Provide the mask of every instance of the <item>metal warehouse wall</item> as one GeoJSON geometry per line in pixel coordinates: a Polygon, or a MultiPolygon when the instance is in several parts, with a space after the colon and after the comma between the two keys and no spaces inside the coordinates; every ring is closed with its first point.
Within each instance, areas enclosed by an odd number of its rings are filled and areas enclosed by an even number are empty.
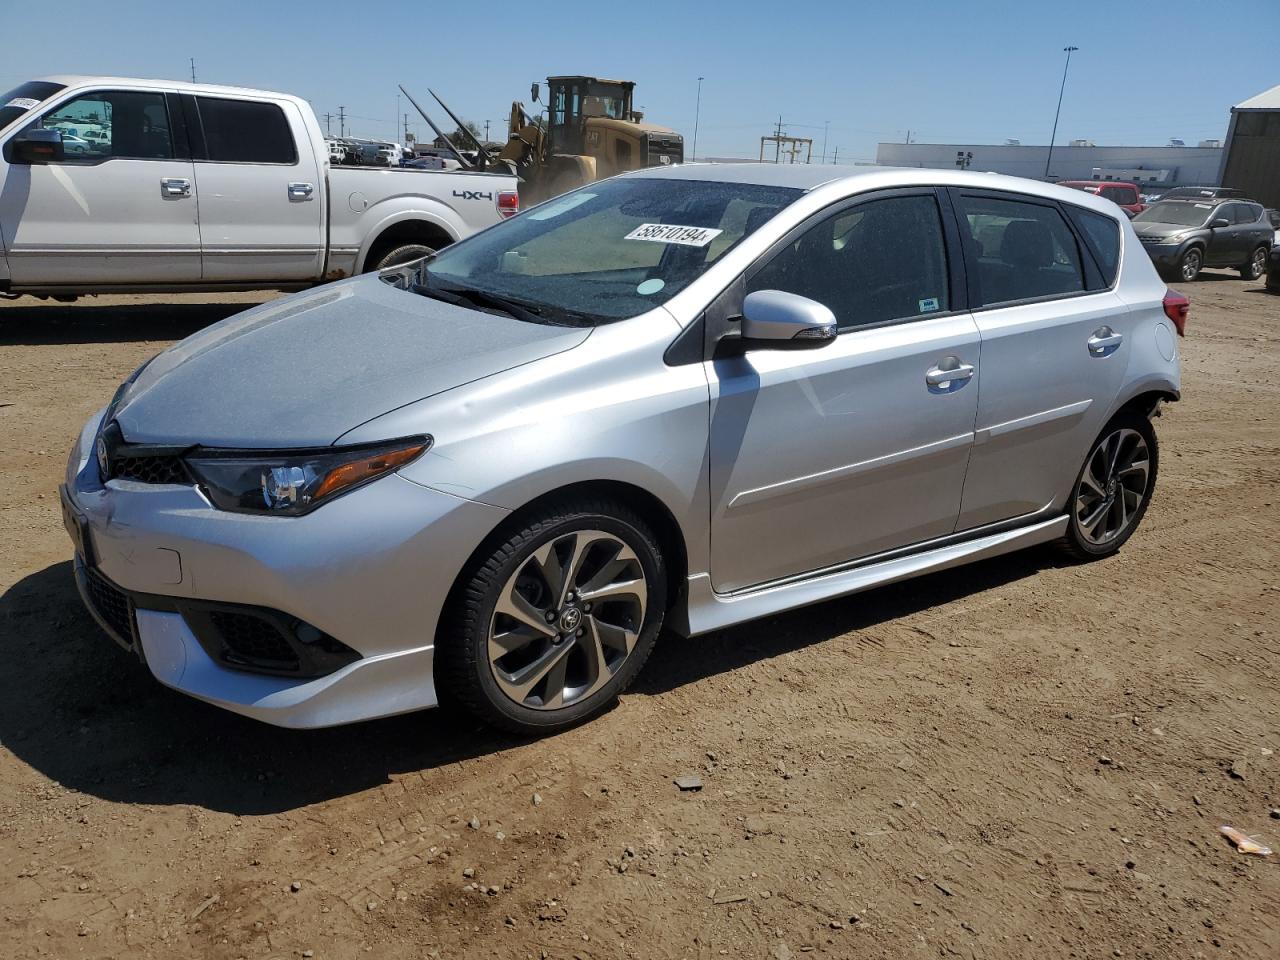
{"type": "MultiPolygon", "coordinates": [[[[1161,188],[1185,185],[1217,185],[1224,151],[1219,147],[1182,147],[1104,146],[1084,147],[1054,146],[1050,180],[1091,180],[1095,166],[1112,170],[1169,170],[1169,177],[1157,185],[1161,188]]],[[[1043,180],[1048,147],[1028,145],[1019,146],[974,144],[880,143],[877,149],[877,164],[893,166],[939,168],[954,168],[957,151],[972,152],[971,170],[988,171],[1043,180]]]]}
{"type": "Polygon", "coordinates": [[[1228,138],[1222,174],[1222,185],[1243,189],[1252,197],[1267,206],[1280,208],[1280,110],[1274,111],[1251,110],[1234,113],[1228,138]]]}

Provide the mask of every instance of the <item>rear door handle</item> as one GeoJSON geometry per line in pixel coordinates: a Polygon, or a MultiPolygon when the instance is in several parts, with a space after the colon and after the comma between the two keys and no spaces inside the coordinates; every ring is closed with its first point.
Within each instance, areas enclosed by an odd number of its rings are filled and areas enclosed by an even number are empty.
{"type": "Polygon", "coordinates": [[[970,379],[974,375],[975,367],[970,364],[960,363],[954,356],[942,360],[939,365],[929,369],[926,373],[926,383],[930,386],[939,387],[945,384],[962,383],[970,379]],[[943,364],[951,364],[950,368],[944,368],[943,364]]]}
{"type": "Polygon", "coordinates": [[[306,201],[312,199],[313,189],[312,183],[298,182],[292,182],[288,184],[288,196],[290,201],[306,201]]]}
{"type": "Polygon", "coordinates": [[[1087,341],[1088,350],[1091,355],[1097,357],[1105,357],[1116,351],[1124,340],[1123,335],[1114,331],[1109,327],[1104,326],[1093,333],[1087,341]]]}
{"type": "Polygon", "coordinates": [[[190,180],[182,178],[161,178],[162,197],[171,198],[176,198],[189,197],[191,193],[191,184],[190,180]]]}

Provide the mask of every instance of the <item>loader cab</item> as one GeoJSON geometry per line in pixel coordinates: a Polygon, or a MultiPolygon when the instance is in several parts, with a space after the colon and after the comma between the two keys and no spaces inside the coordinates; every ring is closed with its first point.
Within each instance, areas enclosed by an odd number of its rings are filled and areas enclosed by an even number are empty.
{"type": "Polygon", "coordinates": [[[633,121],[632,97],[635,84],[629,81],[617,81],[581,76],[548,77],[548,129],[550,153],[580,155],[591,153],[586,142],[586,129],[590,120],[595,118],[625,121],[633,121]]]}

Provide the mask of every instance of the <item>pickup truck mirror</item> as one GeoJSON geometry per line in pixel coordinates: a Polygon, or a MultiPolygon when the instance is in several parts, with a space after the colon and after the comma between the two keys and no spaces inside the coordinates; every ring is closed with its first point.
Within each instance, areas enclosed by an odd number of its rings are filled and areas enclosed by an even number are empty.
{"type": "Polygon", "coordinates": [[[10,141],[11,156],[9,162],[17,164],[40,164],[62,162],[64,158],[64,149],[61,131],[38,128],[33,128],[20,133],[10,141]]]}
{"type": "Polygon", "coordinates": [[[1232,222],[1226,218],[1219,217],[1212,220],[1209,224],[1210,229],[1230,226],[1232,222]]]}

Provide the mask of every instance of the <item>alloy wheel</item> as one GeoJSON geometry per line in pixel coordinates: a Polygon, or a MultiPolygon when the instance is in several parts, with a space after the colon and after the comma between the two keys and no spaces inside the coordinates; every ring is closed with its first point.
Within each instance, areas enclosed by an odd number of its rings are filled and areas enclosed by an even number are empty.
{"type": "Polygon", "coordinates": [[[1250,264],[1249,273],[1249,279],[1255,280],[1263,276],[1266,268],[1266,264],[1268,253],[1266,249],[1259,247],[1254,253],[1250,264]]]}
{"type": "Polygon", "coordinates": [[[530,554],[508,579],[497,598],[490,624],[487,647],[490,669],[500,690],[515,703],[530,709],[555,710],[574,704],[603,687],[619,670],[635,648],[645,617],[648,589],[643,567],[635,552],[616,535],[599,530],[579,530],[553,537],[530,554]]]}
{"type": "Polygon", "coordinates": [[[1114,431],[1101,440],[1090,455],[1081,476],[1076,493],[1075,514],[1080,535],[1093,545],[1105,545],[1120,536],[1136,521],[1147,490],[1150,473],[1150,452],[1145,438],[1136,430],[1125,428],[1114,431]]]}
{"type": "Polygon", "coordinates": [[[1181,278],[1185,281],[1193,281],[1201,270],[1201,256],[1198,250],[1193,249],[1189,251],[1184,255],[1181,266],[1181,278]]]}

